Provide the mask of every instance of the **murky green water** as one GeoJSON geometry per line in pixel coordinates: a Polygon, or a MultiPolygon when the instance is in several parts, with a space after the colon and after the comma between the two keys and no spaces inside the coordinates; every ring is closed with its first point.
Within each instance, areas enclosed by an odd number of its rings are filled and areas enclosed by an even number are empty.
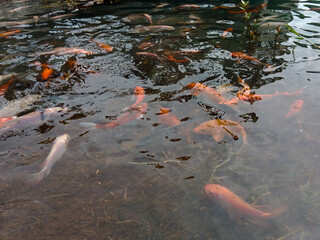
{"type": "MultiPolygon", "coordinates": [[[[250,5],[250,9],[257,9],[246,24],[243,13],[233,13],[229,11],[240,11],[237,1],[203,1],[198,8],[184,10],[176,7],[187,2],[176,2],[160,8],[157,2],[132,2],[113,5],[97,5],[89,7],[74,7],[60,2],[1,1],[0,33],[21,30],[6,38],[0,38],[0,75],[12,74],[16,77],[0,97],[1,108],[14,100],[33,94],[42,95],[39,100],[15,113],[20,117],[32,112],[39,112],[51,107],[67,107],[68,111],[59,113],[48,120],[2,131],[0,138],[0,239],[283,239],[319,239],[320,192],[319,131],[319,68],[320,50],[288,31],[286,23],[312,43],[320,46],[319,3],[307,1],[282,1],[260,2],[250,5]],[[287,204],[289,210],[271,219],[268,227],[259,226],[242,219],[232,219],[220,205],[206,197],[202,188],[209,183],[220,184],[243,198],[246,202],[269,206],[272,210],[287,204]],[[239,75],[250,87],[252,92],[259,94],[290,93],[301,90],[298,94],[276,96],[252,103],[240,100],[237,105],[231,106],[215,102],[186,88],[189,83],[197,82],[218,90],[227,99],[234,99],[243,87],[238,80],[239,75]],[[215,141],[211,135],[199,135],[193,131],[199,124],[217,118],[238,122],[246,131],[247,143],[240,152],[244,136],[235,141],[228,132],[221,141],[215,141]],[[71,137],[67,150],[60,161],[54,165],[49,175],[33,188],[26,184],[29,174],[37,172],[51,150],[55,138],[65,133],[71,137]],[[104,124],[117,119],[136,101],[135,86],[143,87],[145,91],[144,101],[148,106],[142,118],[136,119],[111,129],[88,129],[81,126],[82,121],[104,124]],[[160,120],[160,107],[168,108],[182,123],[177,126],[168,126],[160,120]],[[92,54],[41,54],[59,47],[78,48],[93,52],[92,54]],[[149,25],[148,17],[142,14],[150,14],[154,25],[170,25],[175,30],[159,31],[140,29],[149,25]],[[287,118],[290,107],[296,100],[303,100],[303,107],[296,115],[287,118]],[[231,52],[244,52],[262,62],[231,57],[231,52]],[[42,79],[43,62],[54,70],[48,79],[42,79]],[[94,39],[113,47],[112,52],[106,52],[89,39],[94,39]],[[143,50],[138,47],[143,42],[152,42],[152,47],[143,50]],[[158,55],[140,55],[136,52],[146,52],[158,55]],[[199,50],[198,54],[189,54],[194,50],[199,50]],[[223,33],[228,27],[234,30],[223,33]]],[[[10,78],[0,84],[6,84],[10,78]]]]}

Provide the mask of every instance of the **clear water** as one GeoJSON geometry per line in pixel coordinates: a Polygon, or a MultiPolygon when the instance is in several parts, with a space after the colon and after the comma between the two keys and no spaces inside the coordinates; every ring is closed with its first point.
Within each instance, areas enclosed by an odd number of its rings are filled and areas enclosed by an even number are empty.
{"type": "Polygon", "coordinates": [[[249,23],[254,32],[255,40],[246,33],[247,26],[242,14],[228,13],[230,9],[212,8],[223,5],[229,7],[237,6],[238,1],[204,1],[198,4],[200,8],[185,10],[174,7],[187,2],[175,2],[158,9],[159,2],[143,2],[133,1],[112,5],[98,5],[82,8],[52,1],[1,1],[0,32],[18,30],[22,31],[7,38],[0,38],[0,75],[15,74],[14,80],[0,100],[1,105],[30,94],[41,94],[41,99],[17,114],[21,116],[51,107],[68,107],[68,111],[41,123],[4,132],[0,137],[0,239],[284,239],[319,239],[320,194],[319,129],[319,50],[286,29],[286,23],[315,45],[320,45],[319,3],[315,1],[272,1],[262,8],[263,1],[250,5],[251,9],[261,9],[252,13],[249,23]],[[220,205],[204,196],[203,188],[208,182],[223,185],[250,203],[270,206],[274,209],[287,203],[289,210],[270,220],[270,227],[261,227],[242,219],[232,219],[220,205]],[[240,101],[235,112],[199,95],[194,96],[185,88],[189,83],[196,82],[221,90],[226,98],[234,98],[242,87],[238,81],[238,75],[258,94],[272,94],[278,92],[292,92],[302,89],[302,93],[294,96],[278,96],[252,103],[240,101]],[[229,119],[243,125],[249,141],[239,155],[233,155],[241,147],[242,139],[236,141],[226,136],[221,142],[217,142],[209,135],[199,135],[191,131],[201,123],[216,118],[229,119]],[[87,129],[80,126],[80,122],[108,123],[120,116],[123,110],[134,103],[134,89],[137,85],[145,88],[148,108],[143,117],[111,129],[87,129]],[[67,151],[45,179],[35,187],[26,186],[24,179],[29,174],[39,171],[39,167],[51,150],[54,138],[66,132],[71,138],[67,151]],[[137,55],[139,44],[149,41],[155,45],[146,51],[162,56],[171,51],[201,50],[200,54],[188,56],[190,61],[181,63],[137,55]],[[127,23],[126,18],[134,14],[150,14],[154,24],[165,24],[175,27],[173,31],[133,33],[136,27],[149,26],[144,16],[127,23]],[[59,47],[75,47],[92,51],[91,55],[80,54],[66,55],[36,55],[59,47]],[[181,126],[169,127],[159,121],[160,107],[167,107],[181,122],[181,126]],[[49,64],[56,72],[47,80],[42,80],[40,67],[32,66],[35,61],[49,64]],[[273,67],[269,69],[265,65],[250,60],[231,58],[230,52],[244,52],[273,67]],[[302,110],[292,118],[285,118],[291,106],[298,98],[304,101],[302,110]],[[112,46],[114,51],[107,53],[88,40],[94,39],[112,46]],[[78,67],[75,71],[66,64],[68,58],[76,61],[78,67]],[[223,32],[228,28],[234,29],[222,39],[223,32]],[[278,25],[280,29],[278,36],[275,30],[278,25]]]}

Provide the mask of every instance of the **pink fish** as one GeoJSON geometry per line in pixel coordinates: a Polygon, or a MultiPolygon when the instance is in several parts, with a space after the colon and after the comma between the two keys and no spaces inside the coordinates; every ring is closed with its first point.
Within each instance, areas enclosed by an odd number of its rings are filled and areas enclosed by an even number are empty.
{"type": "Polygon", "coordinates": [[[240,152],[242,151],[247,142],[247,135],[243,127],[238,123],[234,121],[223,119],[214,119],[202,123],[194,129],[194,132],[198,134],[208,135],[212,135],[213,138],[218,142],[222,140],[225,137],[226,133],[230,135],[234,140],[238,140],[239,138],[238,134],[242,135],[242,139],[243,143],[239,151],[240,152]]]}
{"type": "Polygon", "coordinates": [[[159,59],[160,58],[157,54],[149,52],[136,52],[136,55],[149,57],[159,59]]]}
{"type": "Polygon", "coordinates": [[[304,104],[303,100],[299,99],[301,100],[296,100],[290,107],[290,109],[286,116],[288,118],[289,118],[299,113],[301,110],[303,106],[303,102],[304,104]]]}
{"type": "Polygon", "coordinates": [[[125,124],[136,119],[137,119],[141,118],[146,111],[147,109],[147,103],[143,103],[141,104],[136,106],[132,108],[131,106],[125,113],[124,113],[117,118],[117,119],[106,124],[97,124],[88,122],[84,122],[80,123],[81,126],[87,128],[114,128],[121,125],[125,124]]]}
{"type": "Polygon", "coordinates": [[[145,96],[145,92],[144,88],[137,86],[134,91],[136,96],[137,96],[136,101],[130,108],[134,108],[140,104],[143,100],[145,96]]]}
{"type": "Polygon", "coordinates": [[[192,89],[193,91],[193,95],[202,95],[206,97],[212,101],[219,104],[222,104],[230,106],[234,110],[235,110],[235,106],[234,105],[238,103],[234,101],[224,98],[218,91],[213,88],[203,85],[205,84],[197,83],[191,83],[187,85],[188,90],[189,89],[192,89]]]}
{"type": "Polygon", "coordinates": [[[79,54],[93,54],[93,52],[78,48],[73,47],[71,48],[60,47],[53,49],[53,50],[41,52],[34,54],[33,56],[50,55],[54,54],[58,55],[62,55],[79,54]]]}
{"type": "Polygon", "coordinates": [[[268,226],[268,220],[274,218],[288,209],[287,204],[277,209],[272,212],[264,212],[258,209],[258,207],[253,205],[246,202],[237,195],[226,188],[220,185],[216,184],[208,184],[204,186],[205,193],[208,197],[214,201],[219,203],[227,212],[230,217],[238,219],[243,219],[254,224],[261,226],[268,226]]]}
{"type": "Polygon", "coordinates": [[[7,122],[16,118],[18,117],[14,116],[12,117],[4,117],[0,118],[0,127],[1,127],[7,122]]]}
{"type": "Polygon", "coordinates": [[[167,109],[169,108],[165,108],[161,107],[160,109],[160,113],[158,113],[159,117],[158,121],[165,124],[169,127],[171,127],[175,126],[180,125],[180,121],[177,117],[170,113],[171,110],[167,109]]]}
{"type": "Polygon", "coordinates": [[[153,42],[145,42],[141,43],[138,47],[139,49],[144,50],[145,50],[154,46],[155,46],[155,43],[153,42]]]}

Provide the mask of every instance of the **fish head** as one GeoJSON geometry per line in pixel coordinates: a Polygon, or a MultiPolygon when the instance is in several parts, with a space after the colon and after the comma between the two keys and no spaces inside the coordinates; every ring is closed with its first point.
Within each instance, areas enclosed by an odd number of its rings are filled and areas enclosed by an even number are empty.
{"type": "Polygon", "coordinates": [[[59,137],[60,138],[66,143],[68,143],[70,140],[70,136],[68,134],[64,134],[59,137]]]}
{"type": "Polygon", "coordinates": [[[136,89],[134,90],[136,95],[144,95],[144,88],[138,86],[134,88],[136,89]]]}
{"type": "Polygon", "coordinates": [[[221,193],[223,190],[223,189],[220,185],[216,184],[206,184],[204,188],[205,193],[209,198],[213,200],[217,200],[221,198],[221,193]]]}

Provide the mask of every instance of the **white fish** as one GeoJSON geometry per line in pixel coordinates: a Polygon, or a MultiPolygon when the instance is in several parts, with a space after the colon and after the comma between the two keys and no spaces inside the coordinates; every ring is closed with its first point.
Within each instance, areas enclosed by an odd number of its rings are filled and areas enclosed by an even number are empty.
{"type": "Polygon", "coordinates": [[[50,152],[48,156],[42,164],[42,169],[38,172],[34,174],[29,174],[26,179],[26,184],[29,186],[34,186],[40,183],[50,172],[55,163],[61,159],[67,148],[68,143],[70,139],[70,137],[68,134],[64,134],[58,137],[57,137],[50,152]]]}
{"type": "Polygon", "coordinates": [[[6,75],[0,75],[0,83],[1,85],[5,82],[13,77],[13,74],[8,74],[6,75]]]}
{"type": "Polygon", "coordinates": [[[14,119],[6,123],[0,131],[0,135],[7,131],[14,128],[20,128],[32,126],[40,123],[51,118],[53,115],[57,115],[58,113],[67,111],[67,108],[55,107],[51,108],[48,108],[43,111],[39,112],[33,112],[14,119]]]}
{"type": "Polygon", "coordinates": [[[41,98],[41,95],[33,94],[29,95],[28,95],[20,99],[17,99],[9,102],[1,109],[0,110],[0,117],[10,117],[16,115],[21,112],[23,111],[30,105],[34,102],[41,98]]]}
{"type": "Polygon", "coordinates": [[[132,33],[141,33],[152,32],[152,33],[164,31],[172,31],[176,29],[172,26],[166,25],[151,25],[153,26],[137,27],[131,30],[132,33]]]}

